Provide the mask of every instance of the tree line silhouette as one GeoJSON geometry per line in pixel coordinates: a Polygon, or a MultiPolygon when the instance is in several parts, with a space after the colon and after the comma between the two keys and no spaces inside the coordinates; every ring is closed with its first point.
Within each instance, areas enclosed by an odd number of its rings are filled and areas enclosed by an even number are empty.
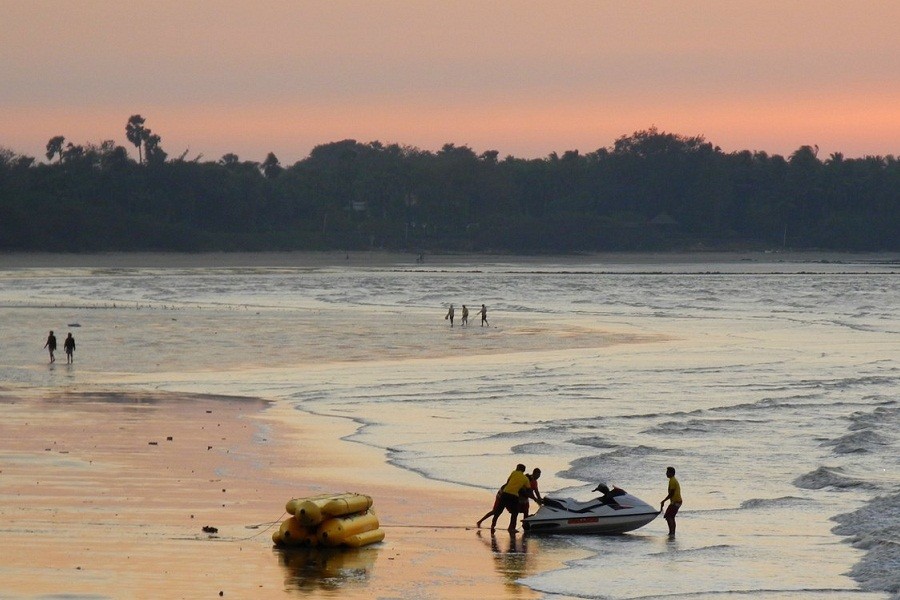
{"type": "Polygon", "coordinates": [[[574,150],[537,159],[499,158],[497,150],[478,154],[468,147],[446,144],[437,153],[407,146],[347,140],[319,145],[297,163],[284,167],[272,152],[260,164],[228,153],[216,161],[169,157],[141,115],[133,115],[126,124],[126,139],[139,150],[136,162],[114,141],[79,146],[58,135],[47,142],[47,164],[0,147],[0,250],[65,252],[163,250],[192,251],[374,249],[443,252],[458,251],[528,253],[665,250],[824,249],[854,251],[900,251],[900,163],[894,156],[849,159],[836,152],[822,161],[815,146],[802,146],[787,158],[758,151],[725,152],[704,139],[647,129],[616,139],[612,145],[584,154],[574,150]]]}

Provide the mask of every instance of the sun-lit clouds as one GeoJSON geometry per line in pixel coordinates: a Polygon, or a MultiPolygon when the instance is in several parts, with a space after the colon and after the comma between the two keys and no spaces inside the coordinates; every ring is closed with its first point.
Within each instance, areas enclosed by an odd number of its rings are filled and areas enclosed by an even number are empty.
{"type": "Polygon", "coordinates": [[[651,126],[687,135],[701,134],[728,150],[748,148],[787,154],[801,144],[816,144],[852,155],[899,153],[895,106],[900,106],[900,36],[895,35],[900,5],[885,1],[866,2],[866,7],[830,0],[704,2],[699,0],[630,2],[576,1],[565,3],[404,2],[388,0],[366,3],[337,0],[255,5],[240,1],[125,3],[86,1],[67,3],[5,3],[5,23],[16,23],[0,40],[0,144],[39,157],[48,138],[61,134],[78,143],[111,139],[124,144],[124,124],[130,114],[141,113],[171,155],[202,153],[208,160],[230,151],[257,161],[273,150],[286,164],[303,158],[313,146],[345,138],[394,142],[433,150],[448,142],[530,158],[577,148],[584,153],[612,143],[616,137],[651,126]]]}

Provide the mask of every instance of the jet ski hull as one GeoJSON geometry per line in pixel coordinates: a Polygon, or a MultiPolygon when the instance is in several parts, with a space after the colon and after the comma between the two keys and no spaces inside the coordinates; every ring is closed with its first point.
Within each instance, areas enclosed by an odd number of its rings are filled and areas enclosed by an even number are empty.
{"type": "Polygon", "coordinates": [[[604,502],[597,500],[582,502],[570,498],[562,499],[545,499],[545,503],[540,507],[536,513],[524,519],[523,524],[526,532],[536,534],[568,533],[610,535],[623,533],[637,529],[653,521],[660,512],[641,500],[626,493],[616,496],[613,502],[604,502]]]}

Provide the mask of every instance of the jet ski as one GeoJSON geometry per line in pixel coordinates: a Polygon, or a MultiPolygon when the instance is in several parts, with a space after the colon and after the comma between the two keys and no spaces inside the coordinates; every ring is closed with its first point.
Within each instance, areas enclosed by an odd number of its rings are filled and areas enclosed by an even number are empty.
{"type": "Polygon", "coordinates": [[[592,500],[582,501],[571,498],[560,499],[545,497],[542,505],[534,514],[522,520],[525,532],[534,534],[553,533],[604,534],[619,534],[637,529],[653,521],[660,511],[622,489],[614,486],[611,490],[603,483],[592,491],[600,491],[602,495],[592,500]]]}

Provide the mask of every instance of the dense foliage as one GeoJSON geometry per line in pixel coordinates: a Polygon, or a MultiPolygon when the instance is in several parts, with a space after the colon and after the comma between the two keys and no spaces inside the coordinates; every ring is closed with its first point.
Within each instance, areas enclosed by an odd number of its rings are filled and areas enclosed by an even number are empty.
{"type": "Polygon", "coordinates": [[[87,251],[126,250],[185,250],[383,249],[421,251],[484,251],[526,253],[625,250],[789,248],[882,251],[900,251],[900,162],[892,156],[847,159],[837,153],[820,160],[816,148],[802,146],[788,158],[751,151],[725,153],[700,137],[686,137],[650,129],[619,138],[613,145],[584,155],[574,151],[528,160],[446,144],[438,153],[407,147],[345,140],[316,147],[307,158],[285,168],[272,153],[261,163],[243,161],[231,153],[214,162],[168,157],[138,114],[128,121],[128,138],[140,151],[137,163],[113,142],[78,147],[59,135],[47,143],[47,165],[0,147],[0,250],[87,251]]]}

